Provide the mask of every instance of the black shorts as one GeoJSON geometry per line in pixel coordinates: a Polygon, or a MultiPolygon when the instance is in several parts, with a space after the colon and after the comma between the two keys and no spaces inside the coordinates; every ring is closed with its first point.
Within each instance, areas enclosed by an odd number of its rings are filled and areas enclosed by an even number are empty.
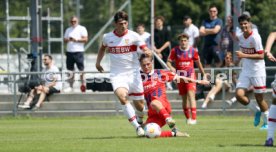
{"type": "Polygon", "coordinates": [[[47,94],[48,96],[53,94],[56,93],[60,93],[60,90],[57,90],[57,89],[53,87],[49,87],[49,92],[47,94]]]}
{"type": "Polygon", "coordinates": [[[208,46],[204,46],[202,53],[203,51],[203,55],[204,63],[209,65],[212,64],[213,59],[215,63],[219,63],[222,62],[223,59],[220,58],[222,58],[220,53],[221,53],[218,46],[216,45],[212,45],[208,46]]]}
{"type": "Polygon", "coordinates": [[[67,70],[74,71],[74,65],[76,62],[77,67],[79,71],[84,71],[84,56],[83,52],[66,52],[66,56],[67,56],[66,60],[66,64],[67,70]]]}

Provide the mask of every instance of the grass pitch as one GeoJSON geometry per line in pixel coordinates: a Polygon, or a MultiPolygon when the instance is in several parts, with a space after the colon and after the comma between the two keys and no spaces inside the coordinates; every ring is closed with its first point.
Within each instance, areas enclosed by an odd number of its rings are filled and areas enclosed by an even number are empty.
{"type": "MultiPolygon", "coordinates": [[[[208,152],[253,152],[276,151],[276,146],[269,148],[263,146],[266,136],[266,131],[260,131],[259,128],[253,126],[253,117],[245,117],[219,116],[215,117],[203,116],[198,118],[198,124],[194,126],[189,126],[184,123],[184,116],[175,116],[178,128],[182,131],[186,131],[192,136],[189,138],[160,138],[154,139],[140,138],[136,137],[135,130],[127,121],[123,116],[116,116],[112,117],[90,117],[56,118],[41,118],[23,117],[9,118],[5,117],[0,119],[0,152],[110,152],[185,152],[208,152]]],[[[162,130],[168,130],[167,126],[162,130]]]]}

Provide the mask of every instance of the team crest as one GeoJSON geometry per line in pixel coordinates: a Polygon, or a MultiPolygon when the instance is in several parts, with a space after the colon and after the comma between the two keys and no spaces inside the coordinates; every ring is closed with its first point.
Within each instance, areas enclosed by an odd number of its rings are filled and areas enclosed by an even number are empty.
{"type": "Polygon", "coordinates": [[[253,42],[249,42],[251,43],[249,44],[252,49],[254,46],[253,42]]]}
{"type": "Polygon", "coordinates": [[[125,44],[128,45],[129,43],[129,39],[125,39],[125,44]]]}

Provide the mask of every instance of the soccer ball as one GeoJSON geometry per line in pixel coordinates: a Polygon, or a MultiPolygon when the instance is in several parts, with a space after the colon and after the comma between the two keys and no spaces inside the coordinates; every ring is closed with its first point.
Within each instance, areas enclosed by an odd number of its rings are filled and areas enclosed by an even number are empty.
{"type": "Polygon", "coordinates": [[[148,123],[144,128],[145,132],[145,136],[149,138],[155,138],[159,137],[161,133],[161,129],[159,125],[155,123],[148,123]]]}

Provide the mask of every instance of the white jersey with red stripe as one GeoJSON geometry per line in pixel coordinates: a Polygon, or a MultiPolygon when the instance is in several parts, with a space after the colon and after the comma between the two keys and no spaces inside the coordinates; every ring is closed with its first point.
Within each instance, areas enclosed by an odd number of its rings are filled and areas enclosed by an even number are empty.
{"type": "MultiPolygon", "coordinates": [[[[239,36],[239,45],[242,52],[246,54],[260,54],[264,53],[263,49],[262,42],[261,38],[259,34],[255,32],[252,32],[249,37],[245,38],[244,35],[239,36]]],[[[259,60],[255,59],[243,58],[242,61],[242,74],[248,76],[254,77],[261,76],[266,76],[265,63],[263,59],[259,60]]]]}
{"type": "Polygon", "coordinates": [[[120,36],[115,33],[115,31],[104,34],[103,39],[103,46],[107,47],[110,55],[110,72],[114,74],[116,74],[128,72],[135,71],[139,70],[140,64],[139,66],[138,53],[137,54],[138,47],[142,49],[147,46],[146,45],[146,44],[139,35],[139,34],[133,31],[129,30],[127,30],[124,34],[120,36]]]}

